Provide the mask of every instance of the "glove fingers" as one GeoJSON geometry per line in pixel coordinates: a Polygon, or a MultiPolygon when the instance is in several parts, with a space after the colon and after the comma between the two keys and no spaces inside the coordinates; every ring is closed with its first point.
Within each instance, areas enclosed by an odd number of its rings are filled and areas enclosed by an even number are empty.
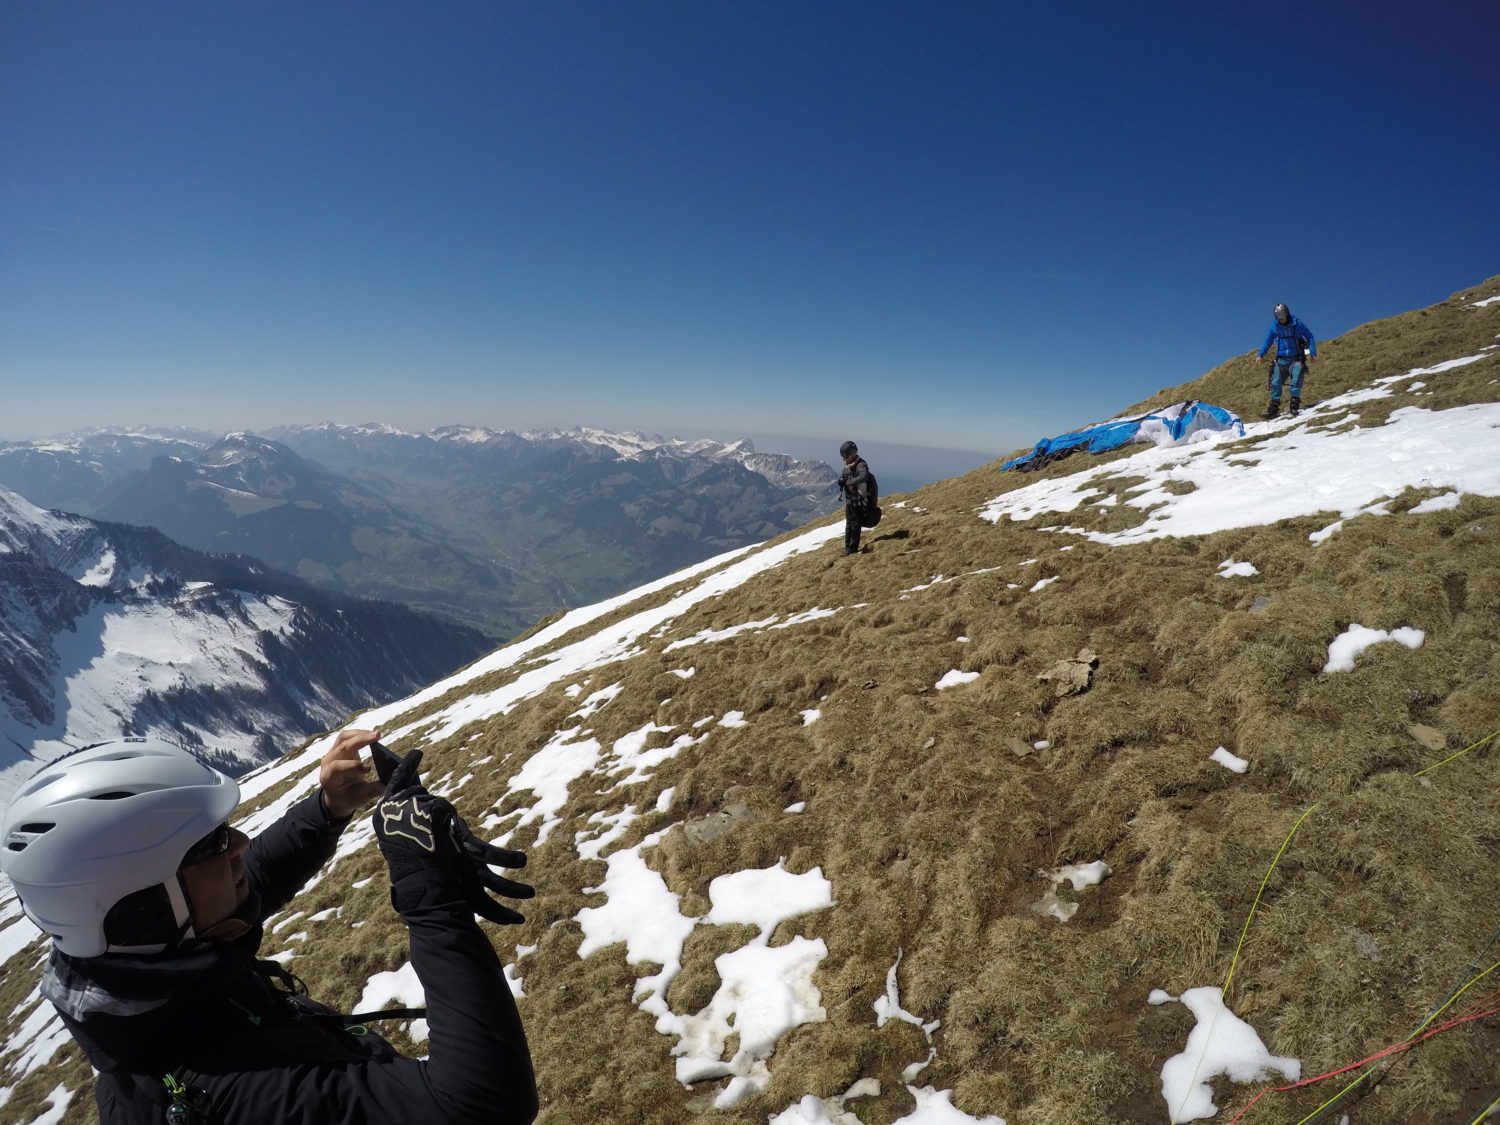
{"type": "Polygon", "coordinates": [[[536,892],[532,886],[509,879],[484,868],[476,869],[477,881],[488,890],[511,898],[528,899],[535,897],[536,892]]]}
{"type": "Polygon", "coordinates": [[[456,839],[463,852],[471,859],[489,866],[497,866],[509,868],[521,868],[526,865],[527,859],[524,853],[486,843],[476,837],[463,820],[455,814],[453,822],[453,831],[456,839]]]}
{"type": "Polygon", "coordinates": [[[521,852],[472,840],[465,843],[465,852],[474,860],[487,866],[515,869],[525,868],[527,861],[526,855],[521,852]]]}
{"type": "Polygon", "coordinates": [[[486,920],[499,925],[509,925],[520,924],[525,921],[524,916],[513,910],[482,895],[470,903],[475,913],[486,920]]]}
{"type": "Polygon", "coordinates": [[[400,763],[394,767],[386,791],[388,796],[393,796],[410,787],[420,787],[419,769],[424,754],[419,748],[411,752],[401,759],[400,763]]]}

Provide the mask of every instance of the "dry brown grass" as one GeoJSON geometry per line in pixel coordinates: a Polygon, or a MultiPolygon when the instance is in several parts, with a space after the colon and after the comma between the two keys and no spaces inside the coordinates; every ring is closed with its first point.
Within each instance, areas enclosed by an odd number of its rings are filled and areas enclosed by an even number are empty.
{"type": "MultiPolygon", "coordinates": [[[[580,778],[545,843],[533,824],[517,831],[539,891],[522,926],[490,931],[507,962],[523,944],[524,1014],[539,1070],[544,1122],[762,1122],[807,1092],[834,1097],[860,1078],[879,1078],[884,1093],[847,1106],[869,1125],[894,1121],[911,1110],[900,1071],[927,1056],[922,1032],[902,1022],[876,1030],[873,1005],[900,950],[901,1002],[923,1019],[940,1019],[937,1059],[916,1081],[952,1091],[960,1109],[1031,1125],[1165,1121],[1158,1071],[1184,1044],[1193,1021],[1181,1005],[1149,1006],[1149,992],[1223,984],[1261,880],[1294,823],[1316,804],[1282,857],[1246,936],[1228,999],[1275,1053],[1300,1057],[1307,1075],[1346,1065],[1404,1037],[1450,994],[1500,921],[1500,747],[1494,741],[1418,779],[1414,774],[1500,728],[1500,500],[1468,496],[1452,511],[1353,518],[1323,544],[1308,541],[1320,517],[1118,548],[975,514],[986,500],[1039,478],[984,469],[925,489],[888,513],[867,555],[847,559],[831,544],[691,609],[633,659],[576,678],[587,693],[620,682],[621,693],[582,725],[603,747],[654,722],[653,747],[689,732],[706,736],[629,786],[580,778]],[[772,941],[822,937],[829,950],[815,977],[828,1017],[781,1040],[767,1090],[729,1111],[711,1108],[722,1082],[686,1090],[672,1078],[671,1043],[630,1000],[637,979],[659,967],[627,964],[622,946],[579,958],[579,909],[600,904],[604,862],[578,858],[574,836],[629,803],[641,811],[614,847],[636,846],[649,834],[737,809],[729,831],[703,842],[676,828],[643,854],[692,916],[704,913],[715,876],[784,860],[789,871],[823,870],[838,905],[784,923],[772,941]],[[1322,673],[1329,642],[1350,623],[1426,630],[1422,648],[1370,648],[1352,673],[1322,673]],[[1079,910],[1066,924],[1036,911],[1057,866],[1103,859],[1114,872],[1098,887],[1057,892],[1079,910]],[[664,653],[671,639],[820,606],[835,616],[664,653]],[[1098,654],[1088,691],[1061,696],[1037,676],[1086,647],[1098,654]],[[1216,569],[1225,558],[1252,559],[1259,575],[1226,580],[1216,569]],[[1251,762],[1241,776],[1207,757],[1220,744],[1251,762]],[[950,668],[980,673],[975,682],[939,692],[935,682],[950,668]],[[692,726],[733,709],[745,712],[746,727],[692,726]]],[[[292,905],[307,915],[342,904],[343,914],[311,925],[291,966],[329,1003],[352,1005],[369,975],[401,963],[401,934],[368,849],[292,905]]],[[[1310,385],[1316,398],[1493,343],[1500,310],[1464,306],[1500,289],[1500,279],[1445,303],[1329,341],[1310,385]]],[[[1356,1125],[1468,1119],[1497,1080],[1500,1026],[1493,1018],[1456,1029],[1411,1052],[1353,1112],[1356,1125]]],[[[474,759],[493,757],[454,798],[473,824],[492,811],[519,819],[533,797],[508,781],[557,732],[580,724],[560,684],[427,750],[430,776],[460,778],[474,759]]],[[[674,1012],[698,1011],[718,987],[714,958],[749,939],[748,927],[698,927],[668,997],[674,1012]]],[[[1362,425],[1398,406],[1500,399],[1494,359],[1365,406],[1362,425]]],[[[1259,369],[1242,357],[1149,403],[1197,396],[1248,413],[1261,404],[1259,369]]],[[[1292,1125],[1332,1092],[1318,1088],[1262,1099],[1247,1125],[1292,1125]]],[[[0,1125],[21,1121],[64,1070],[33,1075],[0,1112],[0,1125]]],[[[12,1007],[35,979],[24,954],[5,969],[12,1007]]],[[[1038,474],[1098,473],[1114,456],[1065,461],[1038,474]]],[[[1139,512],[1092,508],[1069,516],[1126,526],[1139,512]]],[[[1219,1105],[1238,1108],[1256,1089],[1218,1081],[1219,1105]]],[[[516,674],[511,669],[465,688],[488,691],[516,674]]],[[[1428,493],[1411,491],[1390,506],[1403,513],[1428,493]]]]}

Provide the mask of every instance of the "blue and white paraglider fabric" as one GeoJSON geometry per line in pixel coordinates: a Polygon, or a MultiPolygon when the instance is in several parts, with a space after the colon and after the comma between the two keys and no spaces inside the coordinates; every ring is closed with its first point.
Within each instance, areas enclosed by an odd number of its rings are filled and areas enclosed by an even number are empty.
{"type": "Polygon", "coordinates": [[[1220,407],[1197,401],[1184,401],[1133,418],[1109,420],[1038,442],[1031,452],[1002,464],[1000,470],[1033,471],[1080,450],[1096,453],[1109,451],[1130,443],[1152,443],[1158,446],[1183,445],[1227,432],[1243,437],[1244,427],[1239,416],[1220,407]]]}

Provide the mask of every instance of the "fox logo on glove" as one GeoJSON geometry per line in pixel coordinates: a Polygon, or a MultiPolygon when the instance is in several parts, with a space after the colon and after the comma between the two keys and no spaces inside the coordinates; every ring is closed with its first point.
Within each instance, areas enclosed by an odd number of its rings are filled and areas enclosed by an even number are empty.
{"type": "Polygon", "coordinates": [[[406,837],[428,852],[435,852],[435,841],[433,825],[429,811],[420,805],[415,798],[409,797],[404,799],[383,801],[379,807],[384,835],[406,837]]]}

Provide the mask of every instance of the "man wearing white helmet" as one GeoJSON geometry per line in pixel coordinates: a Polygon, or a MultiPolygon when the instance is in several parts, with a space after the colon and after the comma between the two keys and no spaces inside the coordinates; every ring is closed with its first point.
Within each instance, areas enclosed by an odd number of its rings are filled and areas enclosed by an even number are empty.
{"type": "Polygon", "coordinates": [[[525,856],[478,842],[448,801],[430,796],[418,780],[419,750],[398,761],[377,743],[379,731],[341,731],[320,765],[319,788],[252,840],[227,822],[239,799],[238,785],[188,752],[157,739],[127,738],[87,748],[50,763],[17,788],[0,829],[0,862],[29,916],[54,942],[41,987],[98,1073],[96,1092],[101,1125],[281,1125],[379,1125],[414,1122],[454,1125],[522,1125],[536,1116],[536,1091],[525,1035],[498,959],[474,914],[501,923],[522,920],[487,892],[527,899],[533,891],[488,869],[523,866],[525,856]],[[265,919],[278,910],[332,857],[339,834],[359,808],[383,793],[373,821],[390,872],[392,902],[407,924],[412,965],[425,990],[431,1049],[426,1061],[404,1058],[382,1039],[307,998],[299,982],[276,963],[255,958],[265,919]],[[359,752],[368,746],[391,765],[374,781],[359,752]]]}

